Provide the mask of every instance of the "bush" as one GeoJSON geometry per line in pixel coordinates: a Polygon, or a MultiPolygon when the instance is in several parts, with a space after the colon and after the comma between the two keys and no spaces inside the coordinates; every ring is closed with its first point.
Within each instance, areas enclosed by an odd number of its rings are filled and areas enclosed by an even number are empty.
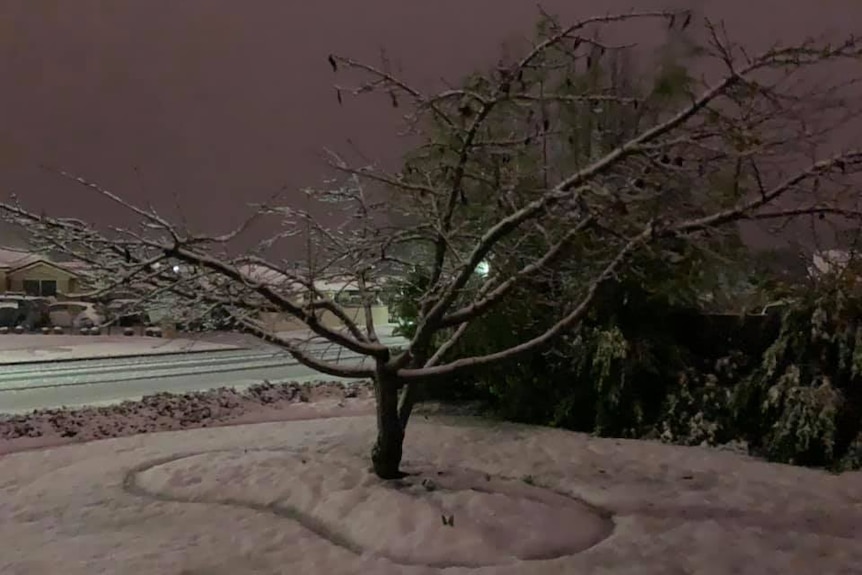
{"type": "MultiPolygon", "coordinates": [[[[597,299],[592,312],[579,329],[559,339],[547,349],[524,356],[508,364],[428,388],[426,399],[482,399],[498,416],[511,421],[551,426],[615,437],[652,438],[685,445],[747,444],[753,453],[777,462],[842,469],[862,468],[862,293],[854,283],[833,278],[793,294],[781,316],[712,315],[693,310],[692,300],[668,288],[650,291],[634,279],[608,284],[597,299]]],[[[542,332],[557,317],[554,305],[567,295],[557,282],[523,286],[492,313],[475,322],[451,353],[460,357],[495,351],[542,332]],[[535,293],[546,294],[538,302],[535,293]]],[[[404,335],[413,334],[410,318],[416,305],[407,286],[396,306],[404,335]]],[[[415,288],[421,286],[422,278],[413,278],[415,288]]]]}
{"type": "Polygon", "coordinates": [[[652,435],[664,442],[687,445],[720,445],[738,441],[732,406],[733,386],[741,371],[749,361],[748,357],[738,352],[717,359],[711,369],[702,371],[692,368],[688,368],[680,374],[675,387],[670,390],[665,400],[662,413],[657,422],[652,435]]]}
{"type": "MultiPolygon", "coordinates": [[[[664,408],[666,396],[687,364],[687,350],[678,342],[679,334],[667,331],[668,319],[675,307],[665,299],[648,292],[633,281],[627,284],[608,284],[589,319],[577,330],[561,338],[550,347],[469,377],[454,378],[443,385],[435,384],[424,391],[426,400],[481,399],[500,417],[513,421],[554,426],[614,436],[638,437],[653,429],[664,408]]],[[[484,354],[502,349],[541,333],[558,317],[557,303],[567,296],[562,283],[546,278],[542,281],[522,286],[494,311],[474,323],[450,353],[458,357],[484,354]]],[[[416,313],[415,292],[423,290],[425,279],[414,273],[395,289],[394,311],[399,324],[398,333],[411,338],[415,329],[412,320],[416,313]]]]}
{"type": "Polygon", "coordinates": [[[860,433],[862,429],[862,302],[862,295],[853,283],[834,278],[798,298],[783,314],[780,333],[763,356],[761,362],[735,390],[734,402],[740,429],[757,452],[774,461],[839,469],[860,467],[860,433]]]}

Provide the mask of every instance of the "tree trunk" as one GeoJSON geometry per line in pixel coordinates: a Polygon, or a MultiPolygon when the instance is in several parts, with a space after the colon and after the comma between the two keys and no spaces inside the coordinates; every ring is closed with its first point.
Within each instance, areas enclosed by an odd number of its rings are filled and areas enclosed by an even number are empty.
{"type": "MultiPolygon", "coordinates": [[[[422,392],[424,391],[424,384],[420,381],[414,381],[409,383],[404,384],[398,407],[398,415],[403,434],[405,432],[414,406],[417,401],[421,399],[422,392]]],[[[423,350],[418,349],[413,351],[413,359],[411,360],[410,367],[417,368],[424,366],[428,359],[429,354],[427,348],[423,350]]]]}
{"type": "Polygon", "coordinates": [[[402,449],[404,437],[404,429],[401,424],[398,412],[398,381],[379,372],[375,378],[376,407],[377,415],[377,438],[372,451],[372,461],[375,474],[383,480],[402,478],[404,475],[399,469],[402,457],[402,449]]]}
{"type": "Polygon", "coordinates": [[[399,402],[398,411],[399,421],[403,431],[405,431],[414,406],[420,394],[420,382],[412,382],[404,385],[399,402]]]}

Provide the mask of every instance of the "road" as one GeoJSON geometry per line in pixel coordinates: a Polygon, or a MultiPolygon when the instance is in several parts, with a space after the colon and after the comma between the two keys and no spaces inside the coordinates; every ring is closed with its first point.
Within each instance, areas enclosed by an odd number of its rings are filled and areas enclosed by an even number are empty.
{"type": "MultiPolygon", "coordinates": [[[[14,413],[65,406],[102,405],[137,399],[145,395],[161,392],[181,393],[224,387],[242,388],[260,382],[333,380],[338,378],[321,375],[302,365],[285,353],[274,348],[270,350],[254,349],[204,352],[183,354],[69,361],[60,361],[4,365],[0,371],[0,413],[14,413]]],[[[355,354],[334,348],[329,344],[311,344],[308,349],[317,357],[345,364],[357,364],[363,359],[355,354]]]]}

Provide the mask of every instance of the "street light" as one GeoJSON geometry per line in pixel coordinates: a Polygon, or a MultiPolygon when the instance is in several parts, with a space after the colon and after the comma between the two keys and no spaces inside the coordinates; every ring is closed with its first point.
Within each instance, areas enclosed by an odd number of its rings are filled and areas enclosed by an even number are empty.
{"type": "Polygon", "coordinates": [[[485,277],[489,274],[490,270],[490,264],[486,261],[481,261],[476,267],[476,273],[480,275],[481,277],[485,277]]]}

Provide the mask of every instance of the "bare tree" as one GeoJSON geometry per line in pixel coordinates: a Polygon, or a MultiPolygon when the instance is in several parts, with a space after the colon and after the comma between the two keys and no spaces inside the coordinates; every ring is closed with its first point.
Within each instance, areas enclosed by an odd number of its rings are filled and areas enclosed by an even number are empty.
{"type": "Polygon", "coordinates": [[[663,254],[677,245],[709,245],[744,221],[782,222],[799,217],[858,218],[853,184],[862,167],[862,151],[850,149],[823,154],[832,132],[860,115],[847,90],[854,89],[862,47],[854,37],[826,45],[811,41],[752,54],[730,41],[721,26],[677,12],[640,12],[589,18],[567,26],[544,15],[537,39],[523,56],[472,76],[460,86],[427,95],[382,67],[333,54],[328,60],[335,73],[349,72],[359,85],[335,87],[339,103],[351,94],[382,93],[395,107],[406,110],[406,126],[422,139],[397,172],[354,164],[333,152],[328,157],[345,178],[327,189],[309,193],[345,211],[344,226],[322,226],[306,211],[273,202],[256,207],[254,218],[279,218],[280,230],[256,250],[236,256],[228,246],[250,223],[222,236],[193,233],[84,179],[68,176],[138,215],[140,228],[99,230],[89,223],[37,214],[13,200],[0,206],[7,219],[27,226],[36,240],[92,264],[103,291],[131,285],[147,298],[168,297],[185,310],[223,309],[254,334],[281,345],[301,363],[329,376],[372,378],[376,390],[378,434],[371,454],[375,472],[382,478],[399,477],[405,431],[419,386],[517,358],[576,328],[602,285],[630,267],[639,253],[663,254]],[[473,357],[451,357],[450,351],[471,325],[496,308],[522,283],[560,270],[576,270],[579,282],[570,301],[557,301],[558,321],[539,335],[508,348],[473,357]],[[418,300],[418,320],[407,349],[391,349],[380,343],[370,309],[381,274],[419,267],[428,280],[418,300]],[[263,312],[287,313],[329,342],[368,359],[357,366],[329,362],[305,352],[298,342],[273,332],[260,318],[263,312]],[[668,30],[667,50],[655,61],[646,62],[633,47],[605,43],[615,27],[639,20],[668,30]],[[360,292],[366,311],[361,322],[320,289],[320,281],[347,277],[360,292]],[[283,262],[264,255],[285,238],[299,235],[309,243],[304,262],[283,262]],[[698,79],[691,70],[719,70],[698,79]],[[338,328],[322,319],[325,313],[338,320],[338,328]]]}

